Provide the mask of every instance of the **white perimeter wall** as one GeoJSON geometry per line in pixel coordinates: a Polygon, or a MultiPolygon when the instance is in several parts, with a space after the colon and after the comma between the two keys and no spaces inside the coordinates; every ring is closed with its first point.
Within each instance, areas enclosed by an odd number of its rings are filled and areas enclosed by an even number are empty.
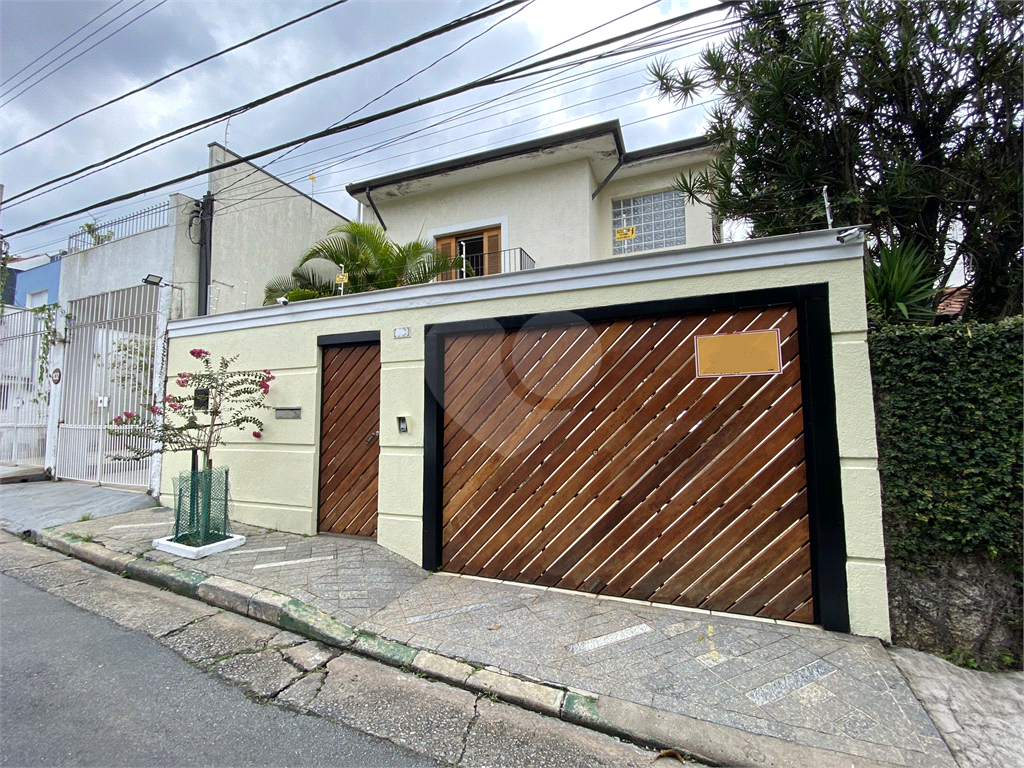
{"type": "MultiPolygon", "coordinates": [[[[306,534],[316,534],[320,384],[320,353],[316,336],[379,330],[381,337],[381,403],[378,543],[416,562],[421,562],[422,526],[424,377],[424,328],[428,324],[819,283],[828,283],[847,556],[848,593],[852,632],[889,639],[888,609],[873,406],[867,345],[861,243],[837,244],[835,231],[809,233],[544,270],[359,294],[171,323],[169,375],[194,368],[187,350],[201,346],[217,356],[240,355],[239,367],[272,370],[276,377],[268,402],[272,406],[302,407],[301,420],[274,420],[271,412],[262,440],[253,439],[248,431],[229,434],[227,445],[215,450],[214,463],[231,467],[235,517],[240,521],[306,534]],[[398,434],[395,417],[407,416],[410,433],[398,434]],[[409,327],[409,338],[395,339],[394,330],[409,327]]],[[[170,454],[166,459],[162,487],[169,491],[174,473],[187,469],[188,457],[170,454]]],[[[172,503],[166,492],[161,502],[172,503]]]]}

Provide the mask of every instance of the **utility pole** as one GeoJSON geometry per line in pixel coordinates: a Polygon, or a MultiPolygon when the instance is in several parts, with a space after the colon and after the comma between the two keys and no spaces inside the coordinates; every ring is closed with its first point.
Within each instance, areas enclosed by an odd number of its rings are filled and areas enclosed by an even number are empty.
{"type": "Polygon", "coordinates": [[[209,294],[211,283],[211,268],[212,232],[214,209],[214,196],[208,191],[202,199],[200,214],[200,229],[198,291],[198,315],[203,316],[209,314],[209,294]]]}

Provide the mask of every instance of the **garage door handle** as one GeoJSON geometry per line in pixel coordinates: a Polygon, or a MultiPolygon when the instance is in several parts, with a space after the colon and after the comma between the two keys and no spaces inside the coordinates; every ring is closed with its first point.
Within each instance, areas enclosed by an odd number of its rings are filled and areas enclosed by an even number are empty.
{"type": "Polygon", "coordinates": [[[365,444],[369,444],[373,439],[379,437],[379,431],[376,431],[370,435],[365,441],[365,444]]]}

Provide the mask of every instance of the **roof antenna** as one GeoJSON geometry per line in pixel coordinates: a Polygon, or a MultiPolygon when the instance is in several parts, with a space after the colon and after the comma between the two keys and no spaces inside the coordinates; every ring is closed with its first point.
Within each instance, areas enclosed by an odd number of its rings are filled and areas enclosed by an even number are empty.
{"type": "Polygon", "coordinates": [[[228,143],[228,132],[230,124],[230,117],[228,117],[225,124],[224,141],[224,146],[226,150],[228,143]]]}
{"type": "Polygon", "coordinates": [[[833,222],[830,202],[827,193],[827,185],[824,185],[823,189],[823,193],[827,223],[827,229],[833,229],[833,222]]]}

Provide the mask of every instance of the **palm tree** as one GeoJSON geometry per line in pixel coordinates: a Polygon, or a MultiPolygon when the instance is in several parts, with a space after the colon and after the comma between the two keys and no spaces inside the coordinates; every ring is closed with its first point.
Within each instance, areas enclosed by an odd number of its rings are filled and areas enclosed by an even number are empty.
{"type": "Polygon", "coordinates": [[[271,279],[265,287],[265,305],[272,304],[283,296],[292,302],[334,295],[336,291],[335,277],[343,271],[348,274],[346,294],[425,283],[447,272],[464,267],[470,273],[471,269],[460,257],[441,253],[430,243],[418,240],[401,246],[390,239],[381,227],[371,224],[348,222],[330,229],[328,237],[313,245],[300,259],[290,276],[271,279]]]}

